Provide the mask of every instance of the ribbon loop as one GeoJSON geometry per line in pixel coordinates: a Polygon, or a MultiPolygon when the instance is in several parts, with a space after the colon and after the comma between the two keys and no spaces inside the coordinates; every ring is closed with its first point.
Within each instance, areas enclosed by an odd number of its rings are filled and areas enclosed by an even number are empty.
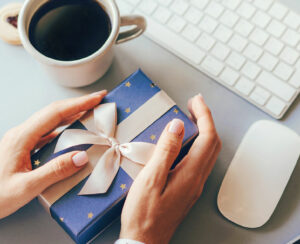
{"type": "Polygon", "coordinates": [[[154,149],[155,145],[149,143],[139,142],[135,142],[120,144],[118,140],[115,137],[117,118],[117,111],[115,103],[105,103],[107,104],[102,104],[94,108],[94,114],[95,132],[77,129],[73,129],[65,130],[60,137],[55,148],[55,152],[57,152],[73,146],[84,144],[92,144],[109,148],[101,155],[99,155],[99,159],[97,163],[85,184],[79,193],[79,195],[86,195],[106,193],[118,172],[119,169],[122,164],[123,158],[127,158],[131,162],[136,164],[145,165],[150,158],[154,149]]]}

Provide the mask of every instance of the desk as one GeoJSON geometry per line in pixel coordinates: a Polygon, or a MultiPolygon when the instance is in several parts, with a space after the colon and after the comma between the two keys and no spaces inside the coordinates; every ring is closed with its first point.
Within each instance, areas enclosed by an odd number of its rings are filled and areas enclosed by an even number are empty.
{"type": "MultiPolygon", "coordinates": [[[[298,164],[279,203],[275,212],[268,223],[259,229],[247,229],[239,227],[224,219],[217,209],[216,200],[218,191],[224,175],[243,136],[251,124],[260,119],[274,120],[272,118],[244,100],[204,75],[145,37],[141,37],[130,42],[117,46],[115,59],[108,73],[96,83],[88,87],[76,89],[61,87],[50,80],[40,68],[36,61],[20,47],[16,47],[0,42],[0,106],[1,118],[0,137],[4,134],[6,130],[22,122],[33,113],[55,100],[81,95],[104,89],[110,90],[139,67],[173,98],[182,109],[186,111],[186,103],[189,97],[201,92],[212,111],[218,131],[223,142],[223,148],[201,197],[178,229],[171,242],[173,244],[192,243],[222,243],[239,244],[284,243],[294,238],[296,234],[300,232],[300,164],[298,164]]],[[[14,214],[0,221],[0,240],[1,244],[12,243],[41,243],[45,244],[56,243],[68,244],[73,242],[48,214],[35,199],[14,214]]],[[[300,134],[300,99],[299,96],[281,123],[293,129],[300,134]]],[[[116,222],[106,232],[96,239],[93,243],[112,243],[118,236],[120,223],[116,222]]],[[[300,3],[296,0],[285,0],[289,5],[300,10],[300,3]]],[[[1,6],[5,3],[10,0],[1,0],[1,6]]]]}

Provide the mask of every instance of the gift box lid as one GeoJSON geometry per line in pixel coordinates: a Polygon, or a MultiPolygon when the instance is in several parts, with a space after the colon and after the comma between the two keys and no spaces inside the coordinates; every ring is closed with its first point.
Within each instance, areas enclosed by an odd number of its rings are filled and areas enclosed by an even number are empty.
{"type": "MultiPolygon", "coordinates": [[[[103,194],[84,196],[77,195],[84,184],[88,177],[79,183],[53,204],[51,205],[50,210],[51,215],[74,240],[79,243],[83,243],[89,240],[108,225],[112,220],[120,214],[123,201],[133,181],[133,180],[121,167],[107,193],[103,194]]],[[[102,103],[109,103],[114,102],[117,106],[117,123],[119,124],[141,107],[146,102],[156,94],[161,91],[141,70],[138,70],[122,82],[103,99],[102,103]]],[[[183,141],[183,150],[179,157],[182,158],[187,149],[189,144],[198,133],[196,125],[175,105],[141,133],[136,136],[132,141],[139,142],[146,142],[155,144],[168,122],[175,118],[181,119],[184,123],[185,127],[185,133],[183,141]]],[[[64,153],[76,150],[88,150],[93,145],[79,145],[59,152],[53,155],[53,152],[57,139],[32,156],[32,162],[38,160],[42,165],[52,159],[64,153]]],[[[70,128],[83,129],[87,129],[80,121],[76,121],[70,128]]]]}

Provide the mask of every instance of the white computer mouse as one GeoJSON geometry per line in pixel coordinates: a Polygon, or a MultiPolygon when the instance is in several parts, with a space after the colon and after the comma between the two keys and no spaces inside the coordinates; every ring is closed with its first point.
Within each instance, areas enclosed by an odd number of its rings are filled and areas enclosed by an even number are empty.
{"type": "Polygon", "coordinates": [[[298,160],[300,153],[300,139],[299,135],[290,129],[280,124],[269,121],[258,121],[252,125],[244,137],[228,169],[221,185],[217,200],[217,204],[220,211],[226,218],[235,223],[244,227],[255,228],[262,226],[268,221],[275,209],[281,197],[298,160]]]}

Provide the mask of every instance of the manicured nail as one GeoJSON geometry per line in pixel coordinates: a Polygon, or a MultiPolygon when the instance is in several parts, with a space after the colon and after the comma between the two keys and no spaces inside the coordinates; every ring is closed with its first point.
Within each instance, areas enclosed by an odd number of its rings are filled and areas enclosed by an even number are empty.
{"type": "Polygon", "coordinates": [[[202,99],[203,99],[203,96],[200,92],[197,96],[202,99]]]}
{"type": "Polygon", "coordinates": [[[175,134],[180,135],[182,133],[184,126],[184,122],[179,119],[173,119],[169,127],[168,131],[175,134]]]}
{"type": "Polygon", "coordinates": [[[73,162],[76,167],[80,167],[84,165],[89,161],[87,153],[84,151],[82,151],[78,153],[73,156],[72,159],[73,162]]]}
{"type": "Polygon", "coordinates": [[[95,92],[90,94],[90,96],[94,96],[92,97],[96,96],[99,96],[107,93],[107,90],[100,90],[102,91],[95,92]]]}

